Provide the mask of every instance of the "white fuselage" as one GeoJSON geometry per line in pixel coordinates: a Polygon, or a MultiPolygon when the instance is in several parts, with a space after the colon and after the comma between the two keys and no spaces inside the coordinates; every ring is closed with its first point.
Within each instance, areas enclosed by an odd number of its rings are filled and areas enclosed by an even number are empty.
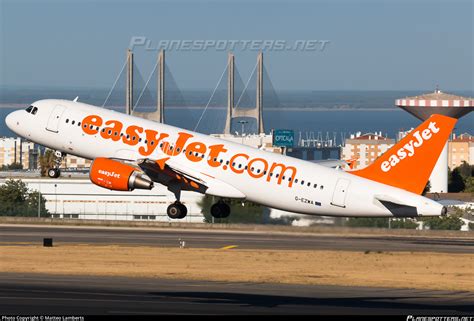
{"type": "Polygon", "coordinates": [[[145,159],[157,160],[167,157],[175,164],[203,174],[212,179],[218,180],[230,185],[242,193],[245,199],[270,207],[292,212],[316,215],[349,216],[394,216],[392,212],[378,200],[381,198],[403,202],[404,205],[414,207],[418,215],[436,216],[442,214],[442,205],[427,198],[345,172],[287,156],[266,152],[255,148],[226,141],[206,135],[194,132],[82,103],[63,100],[42,100],[34,103],[38,110],[34,115],[22,110],[16,111],[7,116],[6,123],[11,130],[33,142],[67,153],[90,159],[99,157],[112,158],[134,161],[145,159]],[[81,122],[89,115],[98,115],[103,123],[92,130],[93,134],[86,133],[81,122]],[[191,161],[189,154],[192,143],[205,146],[204,157],[197,161],[195,156],[191,161]],[[112,137],[104,138],[102,134],[109,135],[106,122],[112,120],[124,125],[115,137],[112,129],[112,137]],[[134,132],[138,135],[136,141],[124,143],[129,126],[136,126],[143,129],[142,133],[134,132]],[[163,143],[167,143],[174,148],[177,155],[164,153],[163,143]],[[166,137],[158,141],[151,147],[149,137],[156,137],[164,133],[166,137]],[[177,141],[181,134],[187,137],[180,151],[175,149],[180,145],[177,141]],[[147,136],[146,130],[157,132],[157,136],[147,136]],[[219,153],[211,146],[219,146],[219,153]],[[209,159],[211,152],[213,157],[209,159]]]}

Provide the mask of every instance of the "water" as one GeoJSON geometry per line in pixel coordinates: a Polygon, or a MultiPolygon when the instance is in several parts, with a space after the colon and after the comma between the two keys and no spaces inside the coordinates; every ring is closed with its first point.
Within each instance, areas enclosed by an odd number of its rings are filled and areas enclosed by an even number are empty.
{"type": "MultiPolygon", "coordinates": [[[[298,140],[300,131],[304,139],[307,132],[322,133],[324,139],[329,131],[331,139],[335,131],[339,144],[343,132],[347,138],[353,132],[380,132],[394,138],[399,130],[406,130],[416,126],[421,122],[413,116],[395,107],[393,102],[398,98],[422,94],[429,91],[310,91],[277,91],[277,100],[269,101],[271,96],[264,96],[264,125],[267,133],[272,129],[293,129],[298,140]]],[[[220,133],[224,130],[226,112],[225,108],[213,108],[217,106],[226,106],[227,100],[225,89],[216,92],[213,99],[209,100],[212,90],[192,90],[178,91],[178,95],[174,95],[168,90],[165,94],[166,109],[165,120],[169,124],[188,129],[193,130],[201,117],[197,131],[208,134],[213,133],[220,133]],[[202,117],[203,106],[210,105],[202,117]],[[182,97],[178,100],[172,98],[176,96],[182,97]]],[[[107,89],[24,89],[0,88],[0,105],[6,108],[0,108],[0,136],[14,136],[6,126],[3,120],[8,113],[13,110],[10,106],[26,107],[33,101],[46,98],[60,98],[72,100],[78,95],[80,101],[99,106],[102,105],[108,93],[107,89]]],[[[473,134],[474,124],[474,112],[459,120],[454,132],[458,134],[467,132],[473,134]]],[[[124,103],[124,90],[117,90],[110,97],[106,107],[119,106],[124,103]]],[[[256,123],[254,119],[245,119],[249,122],[244,125],[244,133],[256,132],[256,123]]],[[[137,105],[137,111],[150,111],[156,100],[137,105]]],[[[236,120],[232,127],[232,133],[243,131],[241,125],[236,120]]],[[[474,91],[453,92],[451,93],[472,98],[474,91]]]]}
{"type": "MultiPolygon", "coordinates": [[[[296,139],[301,131],[304,139],[306,132],[323,133],[323,137],[326,137],[326,132],[330,132],[330,138],[335,131],[339,143],[343,132],[347,138],[351,134],[359,131],[363,133],[381,131],[383,135],[395,138],[398,131],[410,129],[419,125],[420,121],[408,113],[398,109],[393,108],[382,111],[378,110],[370,111],[351,110],[347,111],[291,111],[285,110],[264,112],[264,121],[266,133],[273,129],[290,129],[295,131],[296,139]]],[[[170,108],[166,112],[167,123],[181,127],[193,130],[202,113],[202,109],[190,108],[170,108]]],[[[202,119],[197,131],[209,134],[222,132],[224,126],[225,114],[225,109],[208,109],[202,119]]],[[[458,134],[467,132],[473,134],[474,124],[474,112],[458,120],[454,132],[458,134]]],[[[6,115],[16,109],[12,108],[0,108],[0,136],[17,136],[6,127],[4,120],[6,115]]],[[[253,120],[244,126],[245,133],[253,131],[257,126],[253,120]]],[[[236,123],[232,128],[232,132],[241,132],[241,124],[236,123]]]]}

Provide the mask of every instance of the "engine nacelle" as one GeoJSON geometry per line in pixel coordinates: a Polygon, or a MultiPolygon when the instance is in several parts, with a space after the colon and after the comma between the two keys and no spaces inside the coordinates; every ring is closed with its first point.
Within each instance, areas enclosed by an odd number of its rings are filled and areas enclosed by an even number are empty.
{"type": "Polygon", "coordinates": [[[97,185],[108,189],[122,191],[131,191],[135,189],[147,189],[149,190],[153,188],[153,181],[146,175],[138,171],[134,167],[117,161],[106,158],[96,158],[91,165],[89,177],[92,182],[97,185]]]}

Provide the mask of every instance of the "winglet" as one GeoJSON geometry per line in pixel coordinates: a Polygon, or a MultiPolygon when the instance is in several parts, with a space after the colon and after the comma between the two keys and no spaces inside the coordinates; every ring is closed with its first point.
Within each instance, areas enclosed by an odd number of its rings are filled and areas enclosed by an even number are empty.
{"type": "Polygon", "coordinates": [[[165,169],[165,165],[166,161],[171,157],[167,157],[157,160],[156,161],[156,162],[161,170],[164,170],[165,169]]]}
{"type": "Polygon", "coordinates": [[[400,188],[417,194],[421,194],[442,151],[457,121],[457,119],[437,114],[434,114],[395,145],[381,156],[372,164],[364,169],[350,172],[352,174],[385,184],[400,188]]]}

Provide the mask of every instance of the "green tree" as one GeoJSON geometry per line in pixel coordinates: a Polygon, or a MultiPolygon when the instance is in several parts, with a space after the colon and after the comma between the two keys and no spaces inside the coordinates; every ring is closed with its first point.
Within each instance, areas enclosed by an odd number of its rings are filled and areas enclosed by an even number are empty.
{"type": "Polygon", "coordinates": [[[39,158],[40,172],[42,177],[47,176],[47,173],[49,169],[54,167],[55,165],[55,158],[54,151],[49,149],[48,148],[42,156],[41,154],[39,158]]]}
{"type": "Polygon", "coordinates": [[[451,171],[450,171],[448,179],[448,191],[456,193],[464,191],[465,185],[463,178],[460,173],[459,166],[451,171]]]}
{"type": "Polygon", "coordinates": [[[431,187],[431,184],[429,180],[428,180],[427,184],[425,186],[424,191],[423,189],[422,194],[423,196],[430,191],[431,187]]]}
{"type": "Polygon", "coordinates": [[[474,177],[470,176],[472,177],[468,177],[465,181],[465,185],[464,192],[467,192],[474,193],[474,177]]]}
{"type": "Polygon", "coordinates": [[[413,219],[405,218],[403,219],[392,219],[391,224],[391,228],[396,229],[416,229],[418,225],[416,221],[413,219]]]}
{"type": "Polygon", "coordinates": [[[468,178],[473,176],[474,169],[474,165],[470,165],[465,161],[463,161],[461,165],[457,167],[459,173],[464,180],[465,180],[468,178]]]}
{"type": "Polygon", "coordinates": [[[423,222],[424,220],[426,226],[433,230],[460,230],[463,224],[462,220],[457,216],[453,215],[454,216],[438,217],[431,217],[423,219],[423,222]]]}
{"type": "Polygon", "coordinates": [[[48,215],[45,205],[46,201],[43,196],[39,193],[28,189],[25,183],[20,180],[7,180],[4,184],[0,186],[0,216],[36,216],[38,212],[38,196],[41,196],[41,206],[40,210],[43,215],[48,215]]]}
{"type": "Polygon", "coordinates": [[[389,218],[349,218],[346,225],[350,227],[359,227],[382,228],[387,228],[398,229],[414,229],[417,227],[417,223],[413,219],[405,218],[399,218],[401,219],[394,218],[390,219],[390,225],[389,222],[389,218]]]}
{"type": "Polygon", "coordinates": [[[368,218],[360,217],[362,218],[357,217],[359,218],[349,218],[347,222],[347,226],[352,227],[369,227],[384,228],[388,228],[389,224],[388,223],[388,218],[368,218]]]}
{"type": "Polygon", "coordinates": [[[23,165],[20,163],[12,163],[8,165],[2,165],[1,170],[19,170],[23,169],[23,165]]]}

